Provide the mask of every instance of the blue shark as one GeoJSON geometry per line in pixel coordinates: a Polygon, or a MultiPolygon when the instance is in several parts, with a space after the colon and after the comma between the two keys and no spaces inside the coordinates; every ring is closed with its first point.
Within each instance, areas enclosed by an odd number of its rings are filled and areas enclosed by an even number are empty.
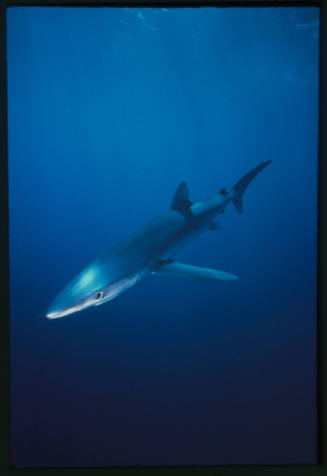
{"type": "Polygon", "coordinates": [[[228,193],[224,188],[212,198],[194,203],[190,200],[188,187],[184,181],[178,186],[169,210],[147,222],[114,245],[105,253],[98,257],[77,275],[57,296],[50,305],[45,316],[50,319],[66,316],[91,307],[101,305],[106,302],[113,299],[148,275],[161,275],[194,279],[214,281],[227,280],[235,280],[239,277],[228,272],[185,264],[174,261],[173,256],[188,243],[206,230],[215,230],[219,228],[216,218],[220,214],[224,213],[229,202],[233,203],[239,213],[243,213],[243,193],[253,180],[271,161],[267,161],[262,163],[240,179],[228,193]]]}

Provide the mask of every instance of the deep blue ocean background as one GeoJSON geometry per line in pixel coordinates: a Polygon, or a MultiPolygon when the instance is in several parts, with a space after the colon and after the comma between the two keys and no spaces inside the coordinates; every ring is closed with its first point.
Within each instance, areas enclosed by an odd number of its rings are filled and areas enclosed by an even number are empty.
{"type": "Polygon", "coordinates": [[[12,463],[15,467],[192,464],[299,464],[316,462],[316,280],[319,9],[313,8],[203,8],[199,9],[83,8],[13,8],[8,9],[9,201],[10,209],[11,424],[12,463]],[[221,230],[206,232],[177,255],[175,259],[239,274],[239,281],[215,283],[151,276],[109,303],[60,319],[48,320],[44,315],[51,300],[83,267],[130,231],[169,208],[178,183],[186,180],[193,202],[216,194],[223,186],[228,190],[246,173],[266,159],[273,162],[254,181],[244,195],[244,213],[240,216],[231,204],[219,218],[221,230]]]}

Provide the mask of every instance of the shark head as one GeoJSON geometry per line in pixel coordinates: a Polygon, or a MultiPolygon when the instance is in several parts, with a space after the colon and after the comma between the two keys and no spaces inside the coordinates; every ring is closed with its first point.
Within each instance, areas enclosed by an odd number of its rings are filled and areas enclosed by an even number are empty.
{"type": "Polygon", "coordinates": [[[107,301],[112,299],[136,283],[145,274],[142,272],[118,275],[112,272],[110,273],[100,260],[97,260],[86,268],[72,281],[62,290],[52,302],[47,310],[46,317],[52,319],[66,316],[93,306],[98,306],[107,301]]]}
{"type": "Polygon", "coordinates": [[[84,269],[80,274],[63,289],[51,303],[47,311],[46,316],[50,319],[62,317],[90,307],[91,306],[101,304],[106,296],[107,299],[107,292],[104,292],[105,284],[105,280],[100,268],[95,264],[93,264],[84,269]]]}

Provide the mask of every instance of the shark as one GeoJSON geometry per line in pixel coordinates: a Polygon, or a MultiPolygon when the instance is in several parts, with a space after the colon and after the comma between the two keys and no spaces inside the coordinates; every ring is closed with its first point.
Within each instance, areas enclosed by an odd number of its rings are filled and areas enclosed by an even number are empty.
{"type": "Polygon", "coordinates": [[[224,213],[227,205],[231,202],[239,213],[243,213],[243,195],[248,186],[254,179],[272,161],[268,160],[262,163],[241,178],[228,193],[225,188],[211,198],[194,203],[190,200],[188,187],[184,180],[179,185],[174,196],[169,210],[154,218],[126,236],[89,264],[70,282],[59,293],[51,303],[46,312],[46,318],[51,319],[58,318],[78,312],[94,306],[99,306],[116,297],[148,275],[159,275],[211,281],[232,281],[238,279],[237,275],[224,271],[181,263],[174,260],[174,255],[192,240],[207,230],[218,230],[217,216],[224,213]]]}

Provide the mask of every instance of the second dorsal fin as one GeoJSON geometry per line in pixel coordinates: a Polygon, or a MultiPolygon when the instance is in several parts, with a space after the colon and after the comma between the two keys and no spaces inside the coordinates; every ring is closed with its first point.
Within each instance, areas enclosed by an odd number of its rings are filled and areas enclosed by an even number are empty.
{"type": "Polygon", "coordinates": [[[188,214],[191,213],[190,208],[193,204],[189,199],[189,192],[187,184],[186,184],[185,181],[181,182],[176,191],[171,205],[171,209],[175,210],[184,214],[188,214]]]}

